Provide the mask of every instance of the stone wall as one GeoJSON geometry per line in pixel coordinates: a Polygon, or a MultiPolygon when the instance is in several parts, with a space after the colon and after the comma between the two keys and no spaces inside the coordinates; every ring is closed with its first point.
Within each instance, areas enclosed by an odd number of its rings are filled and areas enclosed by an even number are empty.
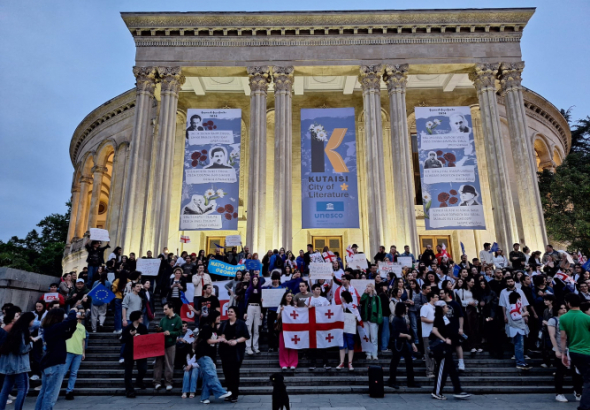
{"type": "Polygon", "coordinates": [[[54,277],[11,268],[0,267],[0,306],[6,303],[12,303],[18,306],[24,311],[32,311],[36,300],[43,294],[47,292],[50,284],[59,281],[59,278],[54,277]]]}

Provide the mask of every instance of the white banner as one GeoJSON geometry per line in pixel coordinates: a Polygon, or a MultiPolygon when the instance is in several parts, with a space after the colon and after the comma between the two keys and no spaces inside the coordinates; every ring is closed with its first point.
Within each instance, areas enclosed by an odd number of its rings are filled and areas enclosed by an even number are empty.
{"type": "Polygon", "coordinates": [[[310,254],[310,260],[313,264],[313,262],[318,263],[324,263],[324,259],[321,253],[317,252],[310,254]]]}
{"type": "Polygon", "coordinates": [[[229,235],[225,237],[225,246],[228,247],[240,246],[242,244],[242,240],[240,235],[229,235]]]}
{"type": "Polygon", "coordinates": [[[108,230],[96,228],[91,228],[89,229],[90,233],[90,240],[94,241],[95,240],[97,241],[110,242],[109,234],[108,230]]]}
{"type": "Polygon", "coordinates": [[[362,295],[365,291],[368,284],[372,284],[374,288],[375,286],[375,280],[369,279],[352,279],[350,282],[352,286],[356,289],[361,297],[362,297],[362,295]]]}
{"type": "Polygon", "coordinates": [[[142,277],[149,276],[157,276],[162,261],[158,258],[154,259],[147,259],[141,258],[137,260],[136,270],[142,273],[142,277]]]}
{"type": "Polygon", "coordinates": [[[263,288],[261,297],[262,299],[262,306],[267,308],[270,307],[277,307],[279,306],[286,289],[282,288],[276,289],[269,289],[263,288]]]}
{"type": "Polygon", "coordinates": [[[430,135],[426,135],[422,136],[421,145],[420,144],[421,149],[426,150],[431,150],[443,148],[453,149],[462,149],[470,145],[469,137],[469,133],[452,133],[430,135]]]}
{"type": "Polygon", "coordinates": [[[365,254],[355,254],[351,256],[353,257],[347,258],[348,263],[348,267],[349,267],[356,270],[368,269],[368,265],[367,261],[366,256],[365,254]]]}
{"type": "Polygon", "coordinates": [[[397,262],[401,264],[404,267],[411,267],[413,266],[412,257],[407,257],[398,256],[397,258],[397,262]]]}
{"type": "Polygon", "coordinates": [[[57,300],[59,300],[59,293],[55,292],[44,293],[44,301],[47,303],[57,300]]]}
{"type": "Polygon", "coordinates": [[[310,279],[315,280],[321,279],[330,280],[332,279],[333,269],[332,264],[323,262],[320,263],[316,262],[312,262],[309,267],[310,279]]]}
{"type": "Polygon", "coordinates": [[[393,264],[394,263],[386,261],[388,262],[383,261],[385,262],[380,262],[378,263],[378,267],[379,275],[384,279],[386,279],[389,272],[393,272],[393,264]]]}
{"type": "Polygon", "coordinates": [[[234,138],[232,130],[221,130],[219,131],[188,131],[188,137],[190,145],[221,144],[234,144],[234,138]]]}

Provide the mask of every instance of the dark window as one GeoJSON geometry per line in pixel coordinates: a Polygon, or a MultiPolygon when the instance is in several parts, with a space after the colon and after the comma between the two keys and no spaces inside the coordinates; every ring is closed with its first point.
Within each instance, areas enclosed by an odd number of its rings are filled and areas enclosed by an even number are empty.
{"type": "Polygon", "coordinates": [[[411,138],[412,161],[414,177],[415,195],[415,200],[414,198],[415,205],[423,205],[422,191],[421,186],[419,157],[418,152],[417,135],[412,133],[411,138]]]}

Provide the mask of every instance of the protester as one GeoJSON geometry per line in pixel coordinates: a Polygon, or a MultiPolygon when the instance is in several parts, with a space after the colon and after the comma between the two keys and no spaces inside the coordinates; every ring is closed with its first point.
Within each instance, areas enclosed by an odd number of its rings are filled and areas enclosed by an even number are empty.
{"type": "Polygon", "coordinates": [[[241,320],[237,318],[237,308],[231,307],[227,310],[228,320],[223,322],[219,328],[220,338],[223,342],[219,347],[219,353],[222,363],[223,372],[225,377],[225,383],[227,388],[231,393],[229,400],[233,403],[238,402],[240,378],[239,374],[246,348],[246,342],[249,338],[248,330],[246,324],[241,320]]]}
{"type": "Polygon", "coordinates": [[[522,302],[522,296],[516,291],[514,291],[509,294],[509,309],[506,318],[506,333],[509,338],[512,339],[514,346],[514,353],[516,361],[516,368],[522,370],[529,370],[530,366],[525,362],[524,347],[524,337],[530,332],[526,322],[525,318],[529,317],[529,313],[525,308],[522,302]]]}
{"type": "Polygon", "coordinates": [[[298,366],[298,350],[294,349],[285,348],[284,338],[282,330],[282,322],[281,315],[285,306],[295,306],[293,294],[291,290],[287,290],[281,300],[277,315],[276,329],[279,333],[279,366],[284,370],[290,369],[293,370],[298,366]]]}
{"type": "Polygon", "coordinates": [[[130,282],[127,276],[127,271],[121,271],[118,278],[114,280],[111,286],[112,290],[115,295],[113,302],[114,306],[114,333],[122,333],[122,303],[124,295],[124,291],[128,282],[130,282]]]}
{"type": "Polygon", "coordinates": [[[100,248],[101,242],[99,241],[91,241],[91,243],[87,243],[85,246],[87,253],[87,257],[86,261],[88,265],[88,278],[86,282],[87,287],[91,288],[93,283],[95,279],[94,276],[100,266],[104,264],[104,251],[108,248],[110,248],[108,241],[105,246],[100,248]]]}
{"type": "Polygon", "coordinates": [[[76,328],[72,336],[66,340],[66,347],[67,355],[64,370],[67,374],[69,370],[68,383],[65,396],[66,400],[74,400],[74,390],[78,371],[82,362],[85,358],[85,349],[86,329],[84,325],[85,314],[86,312],[83,306],[80,305],[76,307],[78,324],[77,322],[76,328]]]}
{"type": "MultiPolygon", "coordinates": [[[[92,298],[91,303],[91,320],[92,332],[96,333],[98,329],[102,329],[105,323],[108,305],[106,303],[95,298],[92,298]]],[[[99,279],[94,283],[93,290],[96,286],[101,285],[107,289],[111,289],[112,285],[107,279],[107,273],[102,273],[99,279]]]]}
{"type": "Polygon", "coordinates": [[[140,389],[145,389],[144,380],[147,370],[147,358],[134,360],[134,337],[148,334],[148,330],[142,322],[143,319],[141,311],[136,310],[129,313],[129,323],[122,332],[121,337],[121,342],[124,347],[123,355],[125,366],[125,386],[127,398],[136,398],[136,393],[132,382],[133,376],[133,372],[134,362],[137,366],[136,386],[140,389]]]}
{"type": "Polygon", "coordinates": [[[261,311],[262,302],[261,301],[261,284],[258,276],[252,277],[248,288],[246,292],[245,298],[247,306],[247,312],[245,316],[247,329],[249,334],[249,338],[248,344],[246,347],[246,353],[249,355],[260,353],[259,346],[259,329],[262,323],[263,315],[261,311]]]}
{"type": "Polygon", "coordinates": [[[407,305],[400,303],[396,305],[393,320],[391,324],[391,335],[390,342],[392,353],[392,357],[389,371],[390,375],[388,385],[395,389],[400,389],[396,382],[396,374],[400,359],[403,357],[405,362],[407,379],[407,386],[410,388],[417,388],[421,386],[415,382],[414,377],[413,360],[412,362],[411,351],[417,352],[417,347],[412,341],[413,339],[406,319],[407,305]]]}
{"type": "MultiPolygon", "coordinates": [[[[430,378],[434,377],[434,363],[430,355],[429,340],[433,326],[435,317],[435,309],[434,304],[438,301],[439,297],[435,292],[429,292],[427,296],[427,302],[421,307],[420,311],[421,327],[425,361],[426,365],[426,377],[430,378]]],[[[429,285],[425,284],[422,290],[427,290],[431,288],[429,285]]]]}
{"type": "Polygon", "coordinates": [[[157,331],[165,334],[165,356],[157,356],[154,368],[153,379],[154,388],[157,390],[161,387],[161,381],[162,371],[164,370],[166,390],[172,390],[173,386],[173,382],[174,364],[176,348],[176,339],[180,334],[182,327],[182,322],[179,316],[175,314],[172,304],[169,302],[163,306],[164,317],[160,321],[157,331]]]}
{"type": "Polygon", "coordinates": [[[186,353],[185,359],[185,363],[183,367],[184,375],[183,377],[182,394],[181,398],[186,399],[188,394],[191,399],[195,397],[197,387],[197,383],[199,378],[199,366],[197,363],[196,354],[197,338],[191,345],[190,351],[186,353]]]}

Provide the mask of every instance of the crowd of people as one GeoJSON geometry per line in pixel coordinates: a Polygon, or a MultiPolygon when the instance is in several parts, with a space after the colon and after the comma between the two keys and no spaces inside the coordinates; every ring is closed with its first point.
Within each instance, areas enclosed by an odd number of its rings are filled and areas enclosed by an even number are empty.
{"type": "MultiPolygon", "coordinates": [[[[408,387],[421,387],[415,382],[413,361],[423,359],[433,384],[432,398],[446,400],[442,393],[446,380],[450,375],[455,397],[461,399],[471,396],[461,388],[460,374],[466,370],[464,354],[476,355],[486,351],[493,357],[502,358],[510,341],[516,368],[529,371],[529,354],[542,358],[542,367],[555,367],[556,401],[566,402],[563,380],[568,372],[573,376],[575,400],[581,400],[581,408],[590,410],[590,325],[579,325],[590,322],[590,267],[581,254],[569,254],[547,245],[544,254],[514,245],[507,258],[497,244],[486,243],[476,259],[463,254],[456,262],[443,246],[428,247],[416,258],[407,245],[401,253],[392,245],[388,253],[383,245],[372,258],[366,256],[366,269],[350,266],[355,254],[361,254],[357,245],[348,246],[345,258],[327,248],[315,250],[310,244],[296,256],[283,248],[268,251],[261,259],[245,245],[239,252],[235,246],[224,253],[220,246],[209,256],[205,252],[173,254],[165,248],[157,257],[160,261],[159,275],[142,278],[135,254],[124,255],[119,246],[104,259],[108,245],[93,241],[87,245],[87,266],[80,272],[69,272],[50,287],[51,301],[42,296],[31,313],[9,303],[2,307],[2,329],[0,333],[0,372],[4,379],[0,396],[0,410],[13,400],[17,410],[21,410],[31,380],[42,380],[36,409],[51,409],[57,400],[64,377],[69,373],[65,399],[73,400],[77,373],[84,356],[89,332],[103,331],[108,311],[114,314],[114,333],[121,339],[120,362],[125,368],[126,397],[135,398],[136,388],[143,389],[148,359],[134,360],[133,337],[162,331],[165,341],[165,354],[154,359],[153,388],[173,390],[174,367],[183,369],[182,398],[194,398],[201,379],[201,403],[209,403],[210,396],[236,403],[239,396],[240,368],[245,356],[260,354],[262,332],[267,336],[268,351],[279,351],[278,366],[284,371],[298,368],[300,354],[311,371],[319,366],[352,371],[355,351],[364,353],[367,360],[376,360],[385,352],[391,352],[388,386],[399,388],[396,379],[398,363],[404,357],[408,387]],[[329,363],[332,356],[319,349],[297,350],[286,348],[282,330],[281,312],[287,305],[303,308],[334,305],[355,316],[371,343],[359,344],[359,333],[344,333],[337,363],[329,363]],[[211,259],[238,266],[255,259],[257,269],[241,269],[225,285],[230,300],[223,310],[214,289],[215,281],[228,279],[213,274],[208,268],[211,259]],[[309,269],[313,261],[332,264],[332,280],[313,279],[309,269]],[[285,289],[279,306],[263,307],[262,289],[285,289]],[[88,295],[92,289],[102,285],[115,295],[111,304],[88,295]],[[181,321],[181,306],[187,305],[195,322],[181,321]],[[226,384],[220,384],[216,369],[219,357],[226,384]],[[165,315],[156,323],[157,296],[165,315]],[[185,293],[190,283],[195,297],[189,305],[185,293]],[[402,260],[412,262],[398,270],[392,267],[402,260]],[[370,280],[361,286],[354,286],[357,279],[370,280]],[[134,366],[137,370],[135,385],[132,380],[134,366]],[[16,387],[17,397],[9,396],[16,387]]],[[[153,259],[152,251],[142,258],[153,259]]]]}

